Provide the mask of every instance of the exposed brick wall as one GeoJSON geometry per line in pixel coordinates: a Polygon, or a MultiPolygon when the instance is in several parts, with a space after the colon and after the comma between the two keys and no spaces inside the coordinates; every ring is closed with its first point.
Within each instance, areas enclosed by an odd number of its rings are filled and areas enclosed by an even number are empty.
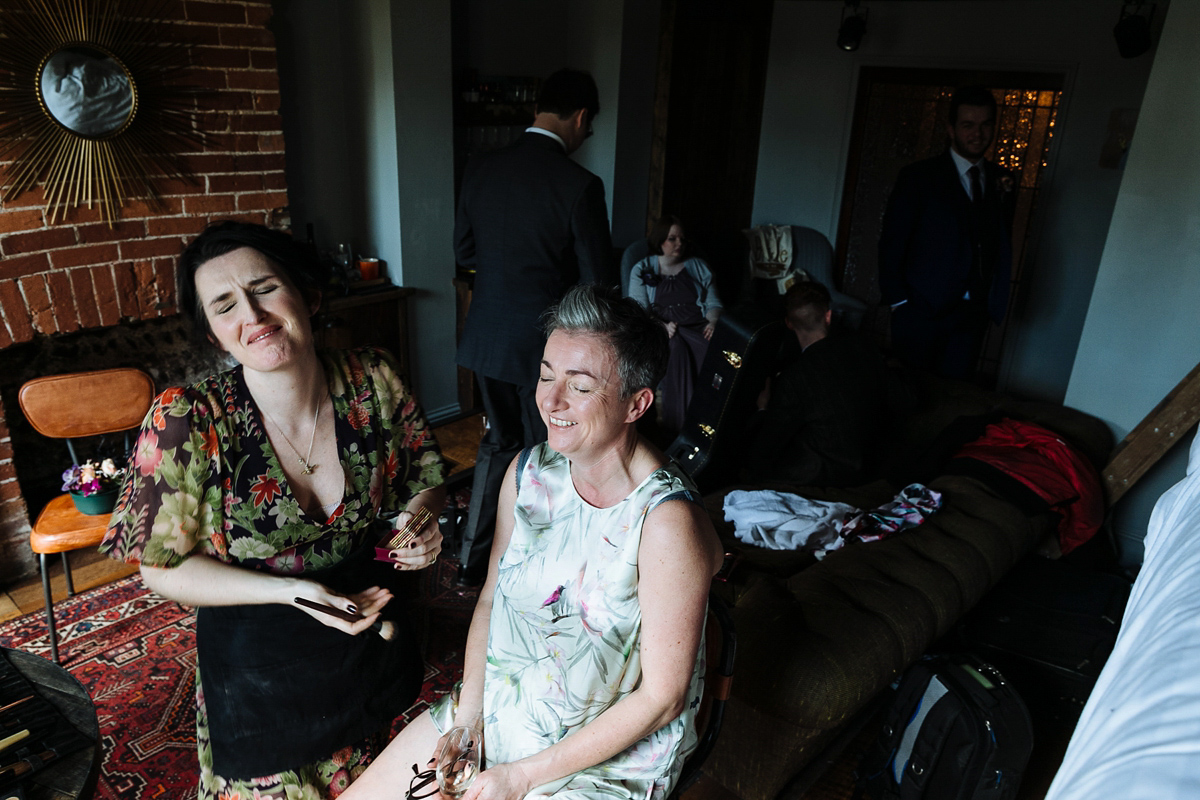
{"type": "MultiPolygon", "coordinates": [[[[201,99],[201,125],[211,138],[205,151],[186,154],[184,161],[196,182],[174,179],[157,182],[164,204],[157,210],[140,200],[127,203],[113,228],[103,222],[99,209],[75,208],[56,224],[48,226],[41,187],[0,206],[0,349],[50,336],[176,314],[176,298],[173,264],[184,243],[214,219],[235,218],[275,225],[288,223],[283,141],[274,37],[266,26],[271,14],[270,3],[250,0],[184,0],[170,7],[167,15],[188,44],[192,66],[185,81],[209,90],[201,99]]],[[[28,534],[28,516],[13,467],[4,409],[0,407],[0,554],[28,534]]],[[[10,165],[0,159],[0,170],[10,165]]]]}

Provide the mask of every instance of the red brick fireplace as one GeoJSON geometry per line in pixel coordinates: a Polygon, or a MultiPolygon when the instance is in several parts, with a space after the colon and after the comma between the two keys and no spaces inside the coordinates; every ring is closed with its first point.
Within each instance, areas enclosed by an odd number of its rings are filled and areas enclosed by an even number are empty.
{"type": "Polygon", "coordinates": [[[113,228],[104,222],[98,209],[74,209],[52,226],[47,224],[40,187],[0,207],[0,382],[0,443],[0,585],[33,572],[36,565],[28,545],[30,518],[38,509],[32,474],[59,471],[69,463],[65,448],[19,429],[28,428],[15,403],[16,384],[36,374],[126,365],[147,369],[162,389],[198,368],[183,335],[177,313],[173,263],[186,241],[214,219],[237,218],[277,226],[288,226],[283,140],[274,37],[266,26],[271,14],[270,2],[182,0],[168,11],[188,45],[192,67],[185,81],[209,90],[201,97],[201,125],[211,136],[208,148],[184,157],[194,182],[167,179],[159,184],[165,206],[156,210],[143,201],[127,202],[113,228]]]}

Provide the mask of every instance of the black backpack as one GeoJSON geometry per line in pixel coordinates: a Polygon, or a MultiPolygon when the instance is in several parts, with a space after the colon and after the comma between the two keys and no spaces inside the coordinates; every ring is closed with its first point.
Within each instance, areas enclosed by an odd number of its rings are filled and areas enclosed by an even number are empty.
{"type": "Polygon", "coordinates": [[[858,768],[856,797],[864,795],[875,800],[1010,800],[1015,797],[1033,746],[1031,719],[1023,701],[994,667],[971,655],[925,656],[902,675],[878,737],[864,754],[858,768]]]}

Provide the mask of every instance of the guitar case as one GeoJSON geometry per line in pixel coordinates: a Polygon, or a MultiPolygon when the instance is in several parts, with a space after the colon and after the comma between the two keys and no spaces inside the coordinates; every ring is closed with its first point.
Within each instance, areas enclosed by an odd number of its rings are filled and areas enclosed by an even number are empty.
{"type": "Polygon", "coordinates": [[[746,429],[755,412],[757,396],[774,370],[786,330],[782,321],[776,320],[764,324],[748,325],[726,313],[719,318],[704,360],[698,373],[682,430],[666,450],[667,456],[677,461],[694,479],[703,495],[737,481],[741,458],[746,444],[746,429]]]}

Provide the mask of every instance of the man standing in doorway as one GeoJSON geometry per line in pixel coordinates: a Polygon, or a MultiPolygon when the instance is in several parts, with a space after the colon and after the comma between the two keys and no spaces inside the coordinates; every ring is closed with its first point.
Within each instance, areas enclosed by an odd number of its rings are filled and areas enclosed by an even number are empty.
{"type": "Polygon", "coordinates": [[[899,174],[884,216],[879,244],[879,281],[883,301],[892,307],[891,328],[893,353],[907,365],[948,377],[972,378],[989,318],[999,324],[1006,314],[1012,266],[1011,223],[1014,181],[1011,173],[983,158],[995,136],[997,105],[992,92],[982,86],[958,88],[952,96],[947,127],[950,143],[947,153],[906,166],[899,174]]]}
{"type": "Polygon", "coordinates": [[[533,125],[511,146],[473,158],[464,172],[455,226],[455,250],[458,263],[476,270],[472,298],[457,354],[457,363],[474,371],[480,389],[488,426],[477,454],[467,526],[460,551],[459,585],[474,586],[484,581],[496,517],[497,502],[506,468],[521,449],[546,440],[546,430],[536,406],[535,393],[544,343],[540,317],[576,283],[617,284],[602,180],[568,157],[591,135],[593,122],[599,111],[598,89],[590,74],[564,69],[547,78],[540,89],[533,125]]]}

